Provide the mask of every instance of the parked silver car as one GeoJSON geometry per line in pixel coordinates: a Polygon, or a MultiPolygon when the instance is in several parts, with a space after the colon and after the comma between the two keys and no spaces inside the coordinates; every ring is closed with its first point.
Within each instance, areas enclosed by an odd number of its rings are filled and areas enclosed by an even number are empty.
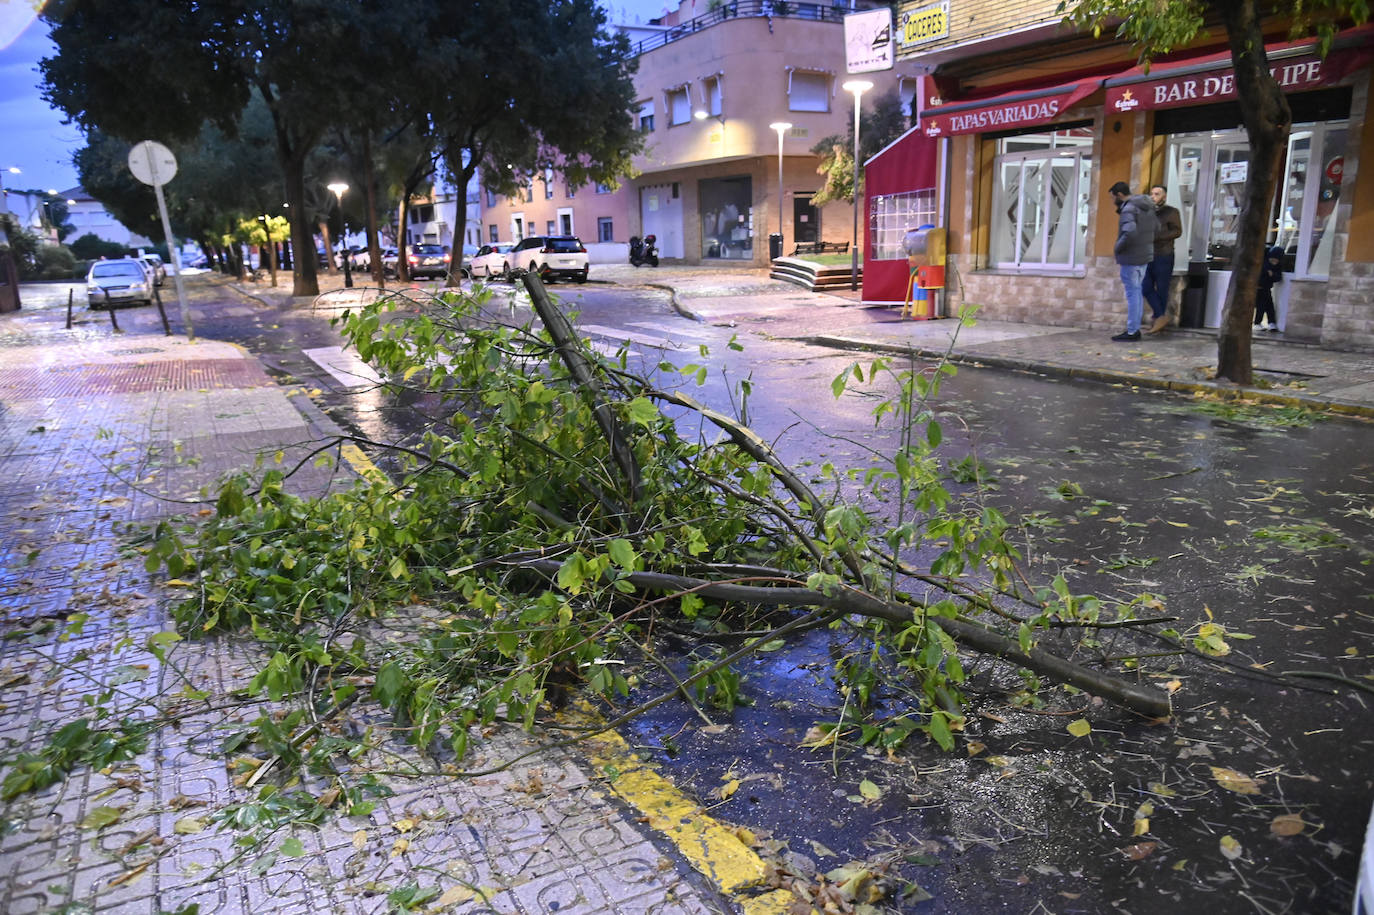
{"type": "Polygon", "coordinates": [[[144,263],[133,258],[96,261],[91,267],[87,276],[87,286],[88,304],[91,309],[102,307],[107,303],[137,302],[151,304],[154,286],[144,263]]]}

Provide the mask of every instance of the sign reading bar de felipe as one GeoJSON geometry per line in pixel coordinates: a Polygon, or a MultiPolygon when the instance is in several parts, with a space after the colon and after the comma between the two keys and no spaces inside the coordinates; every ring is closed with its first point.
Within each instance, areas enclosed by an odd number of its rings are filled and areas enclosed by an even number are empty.
{"type": "MultiPolygon", "coordinates": [[[[1171,108],[1231,100],[1236,97],[1234,73],[1230,67],[1218,66],[1219,68],[1170,77],[1166,68],[1157,78],[1144,77],[1116,85],[1108,84],[1106,91],[1106,110],[1110,113],[1125,113],[1136,110],[1171,108]]],[[[1298,91],[1323,85],[1328,81],[1323,73],[1322,60],[1314,55],[1282,61],[1270,69],[1280,88],[1287,92],[1298,91]]]]}

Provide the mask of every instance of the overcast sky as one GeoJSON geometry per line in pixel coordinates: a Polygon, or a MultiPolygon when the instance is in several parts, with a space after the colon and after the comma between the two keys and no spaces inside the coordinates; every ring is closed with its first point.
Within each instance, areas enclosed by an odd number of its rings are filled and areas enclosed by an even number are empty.
{"type": "MultiPolygon", "coordinates": [[[[0,0],[0,179],[6,188],[65,191],[79,183],[71,160],[73,153],[84,145],[84,139],[75,126],[62,124],[62,113],[52,110],[39,94],[38,60],[54,53],[46,24],[35,18],[34,0],[0,0]],[[10,174],[10,167],[20,167],[22,174],[10,174]]],[[[645,22],[662,14],[668,7],[677,8],[676,0],[606,0],[611,22],[645,22]]],[[[695,0],[704,12],[708,0],[695,0]]]]}

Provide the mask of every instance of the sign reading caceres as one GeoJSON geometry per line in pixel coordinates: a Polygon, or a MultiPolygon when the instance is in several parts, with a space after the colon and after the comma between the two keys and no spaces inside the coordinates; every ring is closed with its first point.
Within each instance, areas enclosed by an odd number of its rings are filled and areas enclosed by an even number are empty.
{"type": "Polygon", "coordinates": [[[949,36],[949,2],[945,2],[917,6],[913,4],[904,5],[899,12],[898,25],[898,44],[901,51],[949,36]]]}

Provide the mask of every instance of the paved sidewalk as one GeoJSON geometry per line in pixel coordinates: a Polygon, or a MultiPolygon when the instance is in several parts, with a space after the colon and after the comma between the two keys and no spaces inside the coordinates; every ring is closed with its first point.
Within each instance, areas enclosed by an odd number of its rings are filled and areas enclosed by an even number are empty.
{"type": "MultiPolygon", "coordinates": [[[[40,753],[59,729],[84,719],[93,727],[178,713],[177,725],[158,728],[129,758],[97,771],[79,764],[50,785],[0,803],[0,913],[94,912],[136,915],[238,913],[379,913],[394,910],[388,896],[409,886],[434,891],[426,912],[711,914],[730,910],[726,898],[696,872],[614,792],[602,771],[573,750],[546,751],[499,775],[475,779],[383,776],[395,793],[366,815],[268,831],[256,847],[242,845],[246,833],[221,825],[231,806],[259,798],[220,750],[223,739],[273,707],[229,698],[262,663],[254,645],[227,639],[177,643],[162,664],[149,648],[150,638],[171,630],[167,607],[187,592],[145,570],[136,539],[140,526],[168,516],[209,512],[203,498],[219,474],[272,461],[280,449],[287,467],[335,429],[301,389],[279,387],[247,352],[227,343],[164,335],[153,308],[120,309],[121,334],[111,332],[107,315],[76,308],[77,326],[65,330],[65,288],[35,289],[22,311],[0,316],[0,747],[0,775],[12,775],[19,753],[40,753]]],[[[495,731],[469,761],[477,767],[512,758],[537,746],[523,731],[495,731]]],[[[288,486],[304,495],[351,481],[352,470],[307,464],[288,486]]],[[[250,299],[224,305],[203,294],[194,302],[193,319],[215,308],[254,308],[250,299]]],[[[387,768],[426,764],[399,745],[387,768]]],[[[689,822],[701,812],[689,805],[675,819],[689,822]]],[[[320,797],[328,784],[296,785],[320,797]]]]}
{"type": "Polygon", "coordinates": [[[671,293],[677,310],[695,319],[833,347],[935,356],[948,352],[957,361],[1109,382],[1242,396],[1264,402],[1304,405],[1367,417],[1374,416],[1374,353],[1341,352],[1283,339],[1281,334],[1258,333],[1252,346],[1257,385],[1249,389],[1210,380],[1216,364],[1216,332],[1173,329],[1128,345],[1110,341],[1111,331],[980,320],[972,327],[962,327],[954,320],[919,321],[901,318],[897,308],[865,306],[846,288],[834,293],[816,293],[769,278],[764,270],[725,273],[707,268],[660,268],[657,272],[614,266],[595,271],[598,278],[625,284],[651,284],[671,293]]]}

